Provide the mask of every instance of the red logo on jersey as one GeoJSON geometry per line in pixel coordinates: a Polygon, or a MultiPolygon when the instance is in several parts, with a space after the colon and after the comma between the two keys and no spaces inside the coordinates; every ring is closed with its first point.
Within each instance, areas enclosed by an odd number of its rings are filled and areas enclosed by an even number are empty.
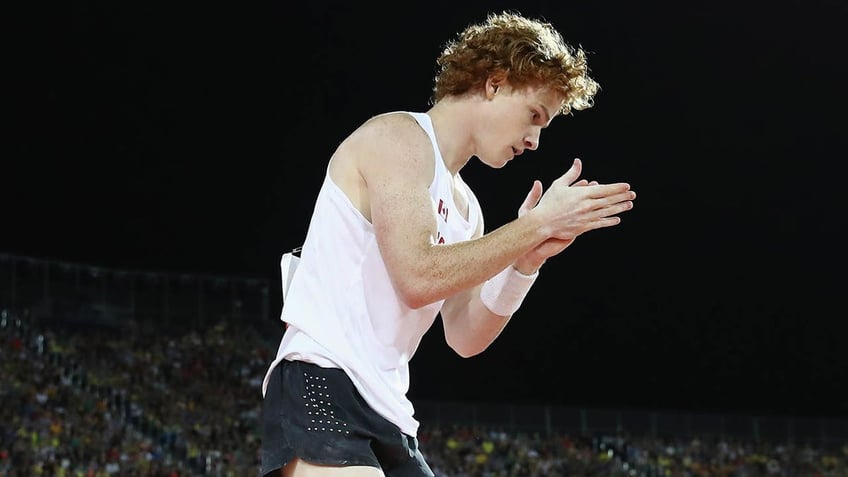
{"type": "Polygon", "coordinates": [[[439,199],[438,210],[439,215],[443,218],[446,223],[447,223],[449,210],[442,199],[439,199]]]}

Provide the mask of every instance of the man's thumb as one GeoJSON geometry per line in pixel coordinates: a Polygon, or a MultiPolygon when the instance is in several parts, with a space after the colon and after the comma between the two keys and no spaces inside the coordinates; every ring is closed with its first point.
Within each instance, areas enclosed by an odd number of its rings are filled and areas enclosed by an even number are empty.
{"type": "Polygon", "coordinates": [[[532,210],[538,203],[542,196],[543,191],[543,187],[541,181],[535,180],[531,188],[526,197],[519,210],[519,217],[520,217],[530,210],[532,210]]]}

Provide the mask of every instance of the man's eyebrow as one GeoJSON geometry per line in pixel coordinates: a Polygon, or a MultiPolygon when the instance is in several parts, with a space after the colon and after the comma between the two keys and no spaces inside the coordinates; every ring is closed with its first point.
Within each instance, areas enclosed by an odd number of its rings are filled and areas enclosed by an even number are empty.
{"type": "Polygon", "coordinates": [[[540,107],[544,113],[546,118],[545,124],[544,128],[548,126],[552,120],[551,114],[545,106],[544,104],[540,103],[539,105],[540,107]]]}

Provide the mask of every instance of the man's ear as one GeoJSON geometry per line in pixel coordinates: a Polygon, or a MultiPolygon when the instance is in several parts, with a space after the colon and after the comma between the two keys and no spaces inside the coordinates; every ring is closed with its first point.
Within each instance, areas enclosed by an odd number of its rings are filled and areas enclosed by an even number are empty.
{"type": "Polygon", "coordinates": [[[506,77],[505,73],[499,71],[499,72],[494,73],[488,77],[486,82],[485,89],[486,96],[488,99],[492,99],[506,82],[506,77]]]}

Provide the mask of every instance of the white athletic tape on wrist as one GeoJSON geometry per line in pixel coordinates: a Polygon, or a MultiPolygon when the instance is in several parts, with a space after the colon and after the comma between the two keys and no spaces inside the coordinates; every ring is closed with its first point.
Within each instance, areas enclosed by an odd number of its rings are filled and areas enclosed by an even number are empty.
{"type": "Polygon", "coordinates": [[[480,296],[482,303],[492,312],[501,316],[509,316],[517,311],[539,274],[538,269],[533,275],[525,275],[517,271],[512,265],[485,282],[481,287],[480,296]]]}

